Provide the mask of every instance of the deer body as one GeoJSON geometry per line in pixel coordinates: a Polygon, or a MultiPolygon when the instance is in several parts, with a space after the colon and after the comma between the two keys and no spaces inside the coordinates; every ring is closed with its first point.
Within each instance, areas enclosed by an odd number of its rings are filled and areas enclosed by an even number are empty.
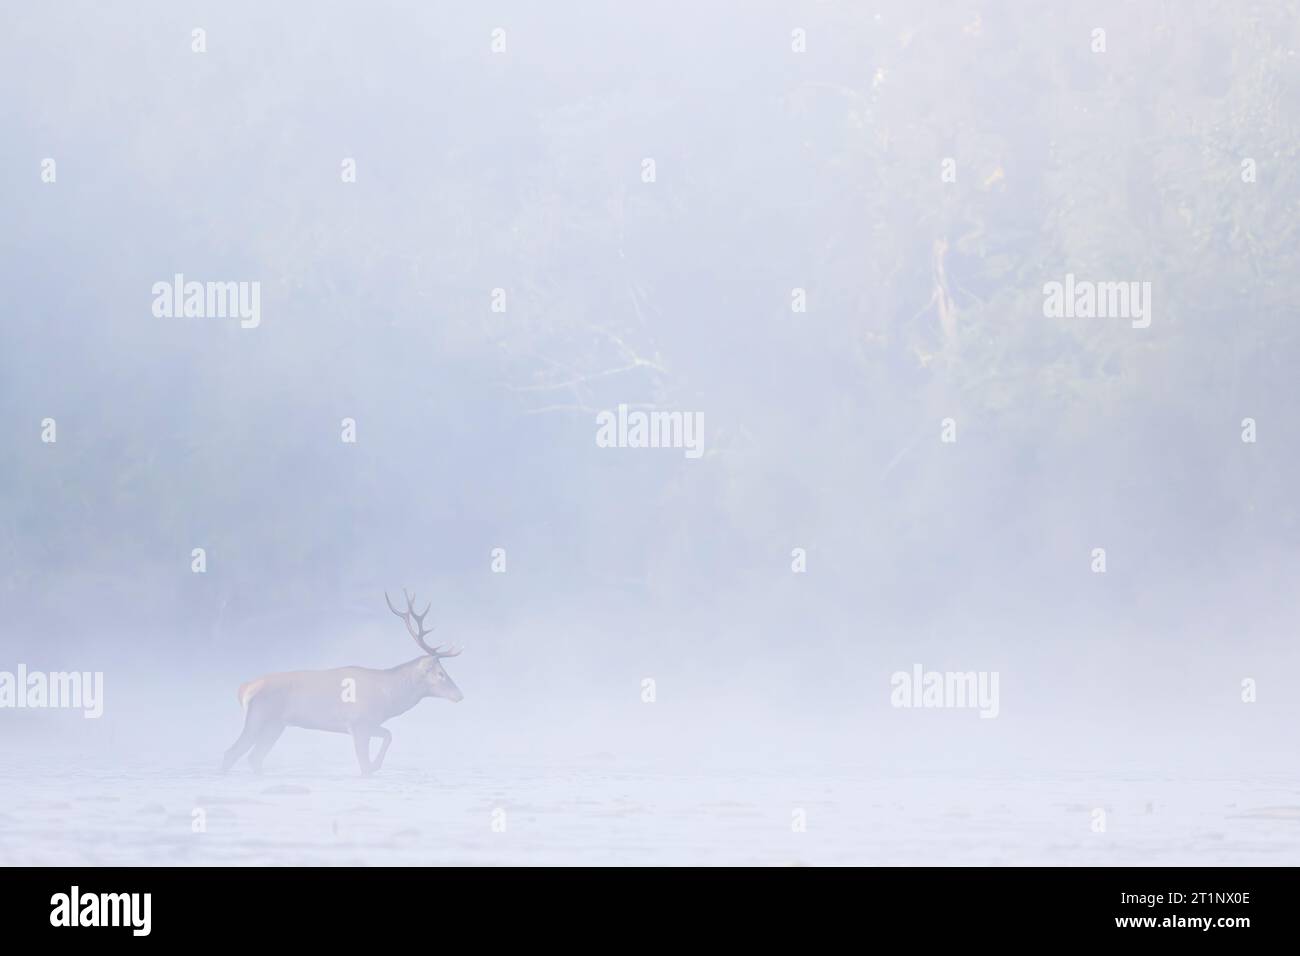
{"type": "Polygon", "coordinates": [[[221,769],[227,770],[247,752],[251,766],[258,773],[265,757],[287,726],[352,735],[361,772],[368,773],[380,769],[392,738],[383,722],[406,712],[426,697],[441,697],[456,702],[464,698],[439,661],[458,654],[459,649],[431,648],[424,641],[423,617],[428,613],[415,615],[408,596],[408,611],[404,614],[389,606],[402,619],[425,654],[395,667],[379,669],[352,666],[326,670],[289,672],[267,675],[241,685],[237,696],[246,716],[242,734],[226,752],[221,769]],[[368,751],[373,736],[382,739],[380,750],[372,762],[368,751]],[[420,624],[418,633],[411,623],[420,624]]]}

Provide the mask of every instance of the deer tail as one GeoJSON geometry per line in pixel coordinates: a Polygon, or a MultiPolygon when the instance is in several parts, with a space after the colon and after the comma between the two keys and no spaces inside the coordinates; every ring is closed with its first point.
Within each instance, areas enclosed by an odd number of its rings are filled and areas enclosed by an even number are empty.
{"type": "Polygon", "coordinates": [[[241,706],[246,714],[251,700],[261,689],[264,683],[263,679],[258,679],[241,684],[237,692],[237,698],[241,706]]]}

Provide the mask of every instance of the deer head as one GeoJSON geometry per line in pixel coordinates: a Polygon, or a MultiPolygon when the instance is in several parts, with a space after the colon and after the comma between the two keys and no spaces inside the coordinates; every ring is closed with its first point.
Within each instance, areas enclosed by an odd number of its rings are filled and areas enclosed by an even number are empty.
{"type": "Polygon", "coordinates": [[[426,688],[426,695],[447,699],[456,703],[463,699],[463,694],[455,684],[440,663],[441,659],[457,656],[461,651],[461,647],[446,645],[432,647],[424,640],[433,630],[424,628],[423,622],[432,605],[427,605],[425,611],[417,613],[414,609],[413,598],[403,589],[407,607],[405,611],[400,611],[395,607],[385,591],[385,599],[390,611],[403,620],[408,632],[425,654],[416,665],[426,688]]]}

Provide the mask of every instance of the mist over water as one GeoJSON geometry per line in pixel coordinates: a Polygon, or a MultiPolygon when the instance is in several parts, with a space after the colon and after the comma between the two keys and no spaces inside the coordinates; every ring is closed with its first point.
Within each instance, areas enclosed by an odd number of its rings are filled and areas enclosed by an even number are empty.
{"type": "Polygon", "coordinates": [[[1041,11],[1010,4],[670,4],[498,4],[488,11],[396,3],[333,11],[306,4],[38,5],[5,13],[0,59],[0,671],[103,673],[103,710],[0,707],[0,863],[1300,863],[1296,566],[1300,417],[1295,397],[1300,21],[1282,5],[1041,11]],[[217,769],[244,721],[236,689],[270,672],[401,664],[420,652],[383,602],[406,587],[431,606],[432,640],[465,646],[446,666],[465,700],[427,700],[386,724],[394,738],[382,770],[362,778],[348,736],[289,728],[256,774],[217,769]],[[621,407],[699,416],[703,454],[677,447],[601,447],[597,415],[621,407]],[[1149,323],[1045,311],[1045,284],[1150,282],[1149,323]],[[996,717],[969,706],[899,706],[893,678],[914,671],[998,676],[996,717]],[[258,283],[258,321],[155,309],[156,283],[258,283]]]}

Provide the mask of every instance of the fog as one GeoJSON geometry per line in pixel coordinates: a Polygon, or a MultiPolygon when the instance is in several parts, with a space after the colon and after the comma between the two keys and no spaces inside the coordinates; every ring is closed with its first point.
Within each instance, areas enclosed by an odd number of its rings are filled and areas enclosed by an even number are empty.
{"type": "Polygon", "coordinates": [[[1300,103],[1295,4],[1099,4],[1064,13],[1018,4],[357,4],[36,4],[5,11],[0,51],[0,671],[102,673],[102,716],[70,708],[0,706],[0,862],[286,863],[1300,862],[1296,565],[1300,416],[1296,396],[1300,103]],[[266,673],[356,665],[387,669],[421,653],[383,600],[407,588],[430,607],[431,640],[464,645],[445,665],[465,700],[429,699],[388,723],[394,742],[381,771],[362,778],[347,736],[290,728],[255,776],[245,763],[217,772],[243,721],[237,688],[266,673]],[[996,674],[996,714],[963,704],[901,706],[899,673],[996,674]],[[620,409],[701,422],[699,451],[602,440],[598,415],[620,409]],[[1046,284],[1138,283],[1121,315],[1049,315],[1046,284]],[[188,315],[158,290],[187,282],[257,285],[256,312],[188,315]],[[492,826],[496,808],[511,813],[510,844],[492,826]],[[227,808],[191,832],[193,808],[227,808]]]}

